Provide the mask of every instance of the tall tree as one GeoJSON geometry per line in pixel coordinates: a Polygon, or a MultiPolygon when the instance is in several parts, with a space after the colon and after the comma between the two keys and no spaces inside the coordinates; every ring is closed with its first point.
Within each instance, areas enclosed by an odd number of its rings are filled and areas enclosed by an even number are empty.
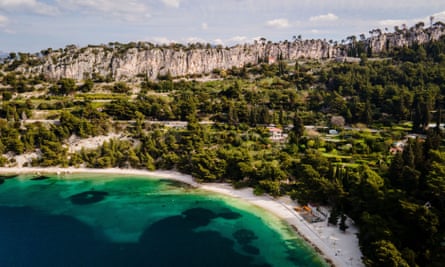
{"type": "Polygon", "coordinates": [[[289,140],[290,143],[296,144],[298,145],[301,138],[304,134],[305,128],[303,122],[303,121],[299,115],[298,112],[296,112],[293,119],[293,125],[292,129],[290,133],[289,140]]]}

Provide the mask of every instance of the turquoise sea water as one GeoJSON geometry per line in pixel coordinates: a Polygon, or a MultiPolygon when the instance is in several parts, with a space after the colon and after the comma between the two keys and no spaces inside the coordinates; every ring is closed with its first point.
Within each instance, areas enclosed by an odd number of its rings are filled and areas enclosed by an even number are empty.
{"type": "Polygon", "coordinates": [[[5,180],[0,186],[0,266],[281,266],[327,266],[314,250],[308,246],[285,224],[279,219],[256,207],[245,202],[224,196],[194,189],[184,184],[171,181],[130,176],[91,175],[83,174],[60,177],[56,176],[41,177],[23,176],[5,180]]]}

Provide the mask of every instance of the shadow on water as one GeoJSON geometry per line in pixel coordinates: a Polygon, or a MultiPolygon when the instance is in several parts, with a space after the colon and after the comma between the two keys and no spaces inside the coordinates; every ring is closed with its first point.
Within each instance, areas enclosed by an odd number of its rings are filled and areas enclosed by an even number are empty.
{"type": "MultiPolygon", "coordinates": [[[[168,217],[156,222],[145,229],[138,243],[113,243],[108,241],[90,227],[71,217],[59,215],[50,215],[42,213],[30,208],[16,207],[0,207],[0,266],[144,266],[268,266],[267,264],[259,265],[253,262],[254,258],[237,253],[234,249],[234,241],[224,237],[215,231],[195,231],[196,227],[205,226],[218,216],[210,210],[199,208],[187,210],[180,215],[168,217]]],[[[252,254],[256,254],[256,248],[250,247],[252,254]]]]}

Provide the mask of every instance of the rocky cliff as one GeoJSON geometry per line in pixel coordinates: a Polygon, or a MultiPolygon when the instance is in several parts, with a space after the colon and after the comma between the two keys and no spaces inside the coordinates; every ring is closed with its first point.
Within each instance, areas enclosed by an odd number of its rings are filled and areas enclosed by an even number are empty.
{"type": "Polygon", "coordinates": [[[373,35],[365,41],[367,47],[371,49],[374,54],[379,54],[387,52],[399,47],[410,46],[416,43],[421,44],[431,41],[438,40],[440,37],[445,35],[445,24],[439,22],[431,27],[424,29],[423,27],[423,23],[419,23],[409,29],[400,29],[397,28],[395,32],[391,33],[382,33],[382,31],[378,29],[370,32],[373,35]]]}
{"type": "MultiPolygon", "coordinates": [[[[261,40],[252,44],[239,45],[227,48],[198,44],[186,46],[175,44],[160,46],[142,42],[126,44],[111,43],[107,45],[82,47],[68,46],[64,49],[43,51],[41,56],[31,64],[18,64],[17,71],[27,74],[42,74],[51,79],[57,79],[63,77],[79,80],[98,75],[116,80],[130,79],[139,75],[153,79],[163,75],[169,74],[174,77],[181,77],[189,75],[210,73],[216,69],[226,69],[264,62],[272,63],[278,60],[294,60],[302,58],[325,59],[348,55],[348,49],[353,48],[356,38],[348,38],[349,43],[339,45],[320,40],[297,40],[274,43],[261,40]]],[[[408,30],[404,29],[391,33],[383,33],[379,30],[373,30],[370,38],[359,41],[366,47],[367,51],[371,50],[373,54],[380,54],[393,48],[436,40],[445,34],[445,28],[443,23],[436,23],[434,26],[424,29],[418,25],[408,30]]],[[[356,54],[352,56],[360,56],[356,54]]]]}
{"type": "Polygon", "coordinates": [[[186,46],[174,44],[167,46],[156,46],[149,43],[136,43],[124,45],[91,46],[79,49],[70,45],[62,51],[47,51],[41,59],[41,64],[32,67],[23,65],[18,68],[20,72],[36,74],[43,74],[48,77],[56,79],[62,77],[72,78],[80,80],[92,75],[110,76],[114,79],[118,80],[131,78],[137,75],[146,75],[151,79],[155,79],[160,75],[169,74],[174,77],[179,77],[189,75],[210,73],[216,69],[228,69],[234,67],[241,67],[247,64],[256,64],[260,62],[273,62],[279,59],[285,59],[292,60],[304,57],[318,59],[336,57],[340,52],[325,41],[317,40],[301,41],[273,43],[269,42],[257,42],[253,44],[238,45],[230,48],[214,47],[200,45],[186,46]]]}

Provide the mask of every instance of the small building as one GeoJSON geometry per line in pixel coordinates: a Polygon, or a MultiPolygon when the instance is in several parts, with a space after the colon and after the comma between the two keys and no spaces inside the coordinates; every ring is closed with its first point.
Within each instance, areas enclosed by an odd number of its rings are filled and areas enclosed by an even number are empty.
{"type": "Polygon", "coordinates": [[[268,127],[269,132],[270,136],[270,139],[273,141],[283,141],[287,138],[287,134],[284,134],[282,129],[275,127],[268,127]]]}
{"type": "Polygon", "coordinates": [[[334,129],[330,129],[329,131],[329,135],[337,135],[340,133],[338,131],[334,129]]]}
{"type": "Polygon", "coordinates": [[[176,129],[185,129],[187,127],[188,123],[187,121],[166,121],[161,123],[165,125],[164,126],[176,129]]]}
{"type": "Polygon", "coordinates": [[[403,151],[403,147],[390,147],[389,152],[389,153],[394,155],[398,153],[402,153],[403,151]]]}
{"type": "Polygon", "coordinates": [[[394,155],[398,153],[402,153],[403,151],[404,145],[405,147],[406,140],[401,140],[403,141],[397,141],[392,144],[389,150],[389,153],[394,155]]]}

